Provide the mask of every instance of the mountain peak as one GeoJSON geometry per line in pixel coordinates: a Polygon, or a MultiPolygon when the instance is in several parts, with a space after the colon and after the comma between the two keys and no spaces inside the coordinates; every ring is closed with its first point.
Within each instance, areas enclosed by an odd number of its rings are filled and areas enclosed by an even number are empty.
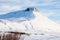
{"type": "Polygon", "coordinates": [[[35,7],[30,7],[25,10],[27,11],[34,11],[35,7]]]}
{"type": "Polygon", "coordinates": [[[25,10],[28,11],[38,11],[38,9],[34,7],[29,7],[25,10]]]}

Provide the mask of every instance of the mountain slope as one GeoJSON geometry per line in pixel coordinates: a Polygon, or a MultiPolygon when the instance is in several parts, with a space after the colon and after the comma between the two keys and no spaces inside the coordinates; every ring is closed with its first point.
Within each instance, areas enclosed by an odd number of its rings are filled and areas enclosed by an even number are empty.
{"type": "Polygon", "coordinates": [[[33,13],[34,8],[29,9],[28,7],[26,10],[22,10],[11,12],[6,14],[0,15],[0,19],[2,19],[13,20],[14,21],[15,19],[15,22],[17,18],[19,21],[24,20],[22,19],[29,20],[35,18],[34,14],[33,13]]]}
{"type": "Polygon", "coordinates": [[[60,33],[60,25],[57,24],[46,17],[44,15],[40,14],[40,12],[35,8],[28,8],[25,10],[13,12],[7,13],[9,14],[0,15],[0,31],[13,31],[24,32],[31,33],[35,33],[39,32],[40,34],[40,31],[52,32],[56,32],[60,33]]]}

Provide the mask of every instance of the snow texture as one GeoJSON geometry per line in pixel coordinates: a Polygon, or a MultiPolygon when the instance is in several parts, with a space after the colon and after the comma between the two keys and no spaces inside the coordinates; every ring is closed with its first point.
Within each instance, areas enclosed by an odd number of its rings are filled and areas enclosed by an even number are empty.
{"type": "Polygon", "coordinates": [[[32,35],[28,37],[27,35],[25,38],[25,40],[56,40],[60,40],[60,33],[59,35],[60,31],[60,25],[47,18],[47,17],[41,14],[40,13],[36,8],[28,8],[25,10],[19,11],[11,12],[7,14],[0,15],[0,32],[12,32],[10,31],[14,32],[12,31],[17,32],[23,32],[31,34],[32,35]],[[29,39],[30,37],[32,39],[29,39]],[[27,38],[28,38],[28,39],[27,39],[27,38]]]}

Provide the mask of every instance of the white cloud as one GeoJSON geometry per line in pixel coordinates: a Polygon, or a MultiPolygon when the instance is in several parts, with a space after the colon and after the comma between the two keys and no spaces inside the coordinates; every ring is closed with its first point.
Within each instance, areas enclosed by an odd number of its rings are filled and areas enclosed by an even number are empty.
{"type": "Polygon", "coordinates": [[[19,5],[12,6],[10,5],[1,5],[0,8],[0,14],[5,14],[5,13],[13,10],[17,10],[21,8],[19,5]]]}
{"type": "Polygon", "coordinates": [[[27,6],[46,6],[53,5],[57,6],[60,5],[60,4],[57,4],[59,3],[55,0],[0,0],[0,2],[4,2],[2,3],[6,2],[4,3],[14,5],[27,6]],[[55,5],[55,4],[56,4],[57,5],[55,5]]]}
{"type": "Polygon", "coordinates": [[[45,14],[43,15],[50,17],[48,16],[53,16],[55,13],[51,10],[41,10],[42,14],[45,14]]]}
{"type": "Polygon", "coordinates": [[[16,5],[17,6],[5,5],[1,5],[0,8],[3,9],[7,10],[16,9],[20,8],[20,6],[16,5]]]}
{"type": "Polygon", "coordinates": [[[3,9],[7,10],[11,8],[11,6],[7,5],[4,5],[0,6],[1,9],[3,9]]]}

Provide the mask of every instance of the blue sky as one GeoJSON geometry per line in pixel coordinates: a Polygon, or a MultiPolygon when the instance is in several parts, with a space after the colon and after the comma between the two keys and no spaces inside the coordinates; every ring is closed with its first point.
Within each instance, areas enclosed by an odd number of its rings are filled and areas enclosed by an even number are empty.
{"type": "Polygon", "coordinates": [[[38,8],[38,11],[39,9],[42,13],[43,14],[50,18],[52,20],[58,23],[60,23],[60,0],[0,0],[0,16],[1,14],[5,14],[5,13],[17,10],[19,10],[29,7],[33,7],[31,6],[38,8]]]}

